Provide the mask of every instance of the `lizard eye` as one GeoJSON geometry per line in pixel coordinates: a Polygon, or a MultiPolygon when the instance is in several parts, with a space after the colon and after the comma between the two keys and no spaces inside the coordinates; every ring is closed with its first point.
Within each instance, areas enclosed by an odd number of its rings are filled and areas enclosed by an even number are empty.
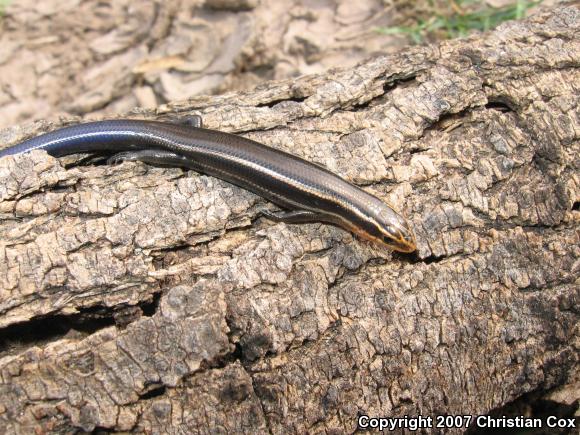
{"type": "Polygon", "coordinates": [[[395,230],[389,227],[385,227],[384,229],[383,227],[383,241],[386,243],[392,243],[400,238],[400,234],[395,230]]]}

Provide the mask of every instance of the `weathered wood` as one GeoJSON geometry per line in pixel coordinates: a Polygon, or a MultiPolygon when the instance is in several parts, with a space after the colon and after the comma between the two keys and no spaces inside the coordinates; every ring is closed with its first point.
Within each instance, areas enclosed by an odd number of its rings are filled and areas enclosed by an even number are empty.
{"type": "MultiPolygon", "coordinates": [[[[527,21],[505,24],[492,33],[370,60],[354,68],[265,85],[249,93],[195,99],[139,114],[147,119],[186,112],[201,113],[207,127],[239,133],[319,163],[374,192],[406,214],[416,231],[419,249],[415,256],[388,253],[330,225],[279,225],[257,217],[266,203],[259,197],[221,181],[191,172],[129,163],[116,166],[63,166],[63,162],[40,152],[0,159],[0,334],[3,344],[0,360],[0,428],[10,433],[91,431],[96,428],[156,433],[223,432],[353,432],[359,414],[379,416],[485,413],[529,391],[552,389],[578,375],[578,343],[580,155],[579,150],[580,10],[571,5],[540,14],[527,21]]],[[[0,132],[0,143],[7,145],[59,125],[41,123],[0,132]]]]}

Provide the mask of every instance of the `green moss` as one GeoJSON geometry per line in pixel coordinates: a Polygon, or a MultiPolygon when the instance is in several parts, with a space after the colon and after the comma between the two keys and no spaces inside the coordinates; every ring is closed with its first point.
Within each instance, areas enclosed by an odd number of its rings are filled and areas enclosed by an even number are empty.
{"type": "Polygon", "coordinates": [[[6,7],[10,4],[12,0],[0,0],[0,17],[4,14],[6,7]]]}
{"type": "Polygon", "coordinates": [[[532,1],[528,0],[520,0],[500,8],[491,7],[480,1],[468,0],[451,0],[447,1],[449,8],[452,12],[444,13],[434,5],[434,1],[430,0],[426,15],[430,16],[426,18],[421,17],[417,18],[414,23],[408,26],[397,26],[375,29],[380,33],[392,35],[397,34],[408,35],[417,45],[428,39],[447,39],[465,36],[474,30],[486,31],[494,28],[504,21],[522,19],[527,10],[543,1],[541,0],[532,1]]]}

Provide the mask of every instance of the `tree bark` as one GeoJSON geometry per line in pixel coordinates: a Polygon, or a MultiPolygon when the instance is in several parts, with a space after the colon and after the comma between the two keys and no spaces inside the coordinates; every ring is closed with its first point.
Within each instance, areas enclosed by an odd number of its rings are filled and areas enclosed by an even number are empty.
{"type": "MultiPolygon", "coordinates": [[[[505,24],[490,33],[369,60],[355,68],[266,84],[248,93],[194,99],[130,115],[150,119],[194,113],[202,115],[206,127],[240,134],[325,166],[388,201],[407,216],[417,235],[418,251],[414,256],[392,253],[362,241],[340,229],[322,224],[284,225],[259,218],[259,209],[272,206],[255,195],[217,179],[176,168],[157,168],[138,163],[82,166],[74,159],[55,159],[40,151],[0,159],[0,431],[10,433],[70,433],[96,430],[160,433],[255,433],[354,432],[358,415],[388,416],[486,413],[530,391],[546,391],[578,379],[580,145],[580,10],[574,5],[542,13],[526,21],[505,24]]],[[[38,123],[1,131],[0,142],[6,146],[76,120],[58,124],[38,123]]]]}

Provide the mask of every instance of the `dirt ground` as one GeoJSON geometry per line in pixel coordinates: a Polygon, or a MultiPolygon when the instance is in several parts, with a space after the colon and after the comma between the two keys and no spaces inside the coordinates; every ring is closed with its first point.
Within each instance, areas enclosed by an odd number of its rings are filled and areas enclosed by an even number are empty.
{"type": "Polygon", "coordinates": [[[0,18],[0,128],[41,119],[54,119],[60,116],[103,117],[127,112],[135,108],[149,108],[203,94],[217,94],[251,88],[266,80],[275,80],[324,71],[333,67],[349,67],[374,54],[398,51],[410,42],[405,36],[380,34],[375,29],[399,24],[423,8],[427,1],[389,0],[210,0],[124,0],[110,1],[80,0],[12,0],[7,3],[0,18]]]}

